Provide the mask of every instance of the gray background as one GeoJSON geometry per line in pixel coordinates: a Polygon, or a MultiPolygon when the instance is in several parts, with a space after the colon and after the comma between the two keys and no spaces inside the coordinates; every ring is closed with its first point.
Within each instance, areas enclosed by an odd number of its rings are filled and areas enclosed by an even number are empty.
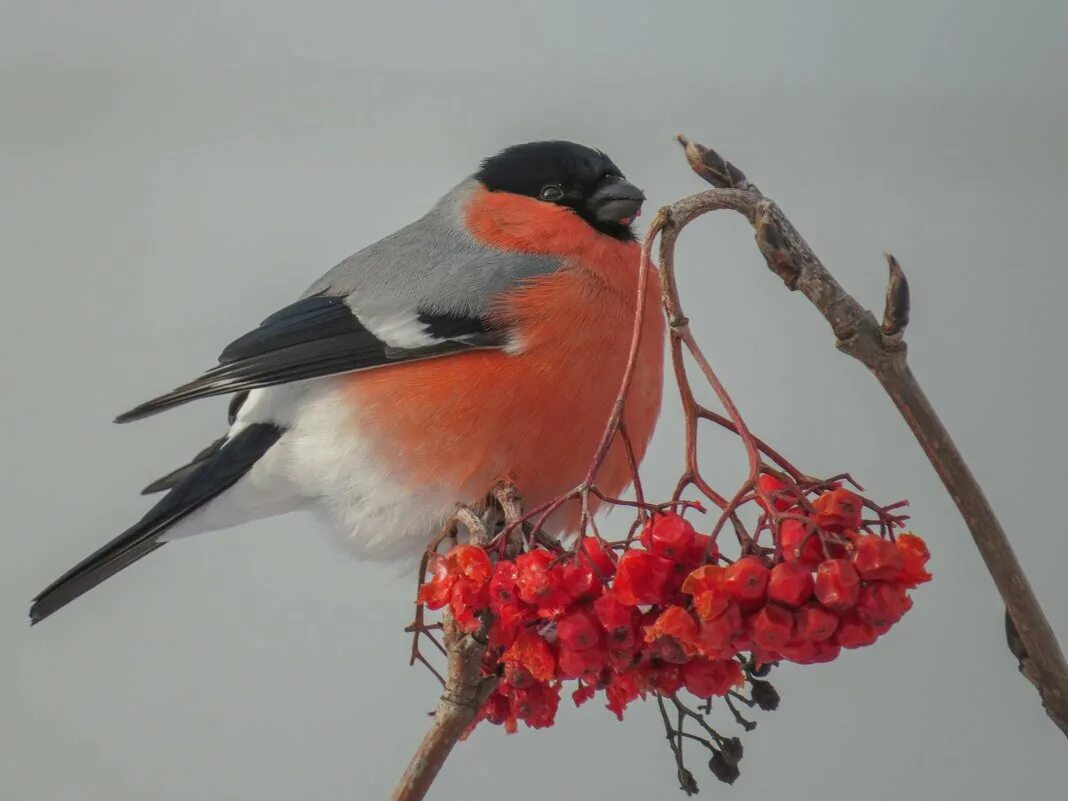
{"type": "MultiPolygon", "coordinates": [[[[0,213],[4,554],[0,564],[0,799],[383,799],[421,735],[437,692],[429,675],[405,666],[412,586],[392,568],[349,561],[309,518],[287,517],[169,547],[32,631],[24,618],[30,596],[144,510],[137,489],[218,433],[223,402],[206,402],[132,427],[111,426],[112,414],[209,366],[222,345],[291,298],[341,257],[411,220],[487,154],[512,142],[560,136],[603,147],[650,196],[650,208],[701,188],[670,139],[680,129],[721,149],[782,204],[837,276],[867,304],[881,301],[884,248],[900,256],[914,287],[913,364],[997,508],[1062,641],[1068,640],[1064,503],[1067,389],[1063,331],[1065,184],[1068,174],[1066,6],[1059,2],[551,3],[275,3],[21,2],[0,2],[0,213]]],[[[834,352],[824,321],[765,272],[742,220],[722,217],[690,230],[679,263],[696,331],[754,428],[812,472],[853,471],[879,498],[912,500],[916,526],[931,543],[936,581],[917,593],[915,610],[879,645],[819,668],[783,668],[776,680],[785,702],[746,739],[745,775],[732,790],[705,778],[705,794],[722,799],[1062,799],[1068,772],[1063,742],[1003,646],[999,600],[956,512],[888,401],[861,368],[834,352]]],[[[605,709],[564,707],[555,730],[507,736],[488,726],[457,751],[436,788],[437,799],[635,799],[680,797],[653,707],[637,707],[622,726],[605,709]]],[[[677,475],[679,412],[670,401],[645,470],[661,492],[677,475]]],[[[737,471],[741,452],[725,439],[704,458],[737,471]]]]}

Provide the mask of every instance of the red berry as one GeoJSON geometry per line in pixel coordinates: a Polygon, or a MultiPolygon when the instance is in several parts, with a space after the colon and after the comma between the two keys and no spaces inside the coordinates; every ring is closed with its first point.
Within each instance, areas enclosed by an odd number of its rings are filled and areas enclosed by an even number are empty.
{"type": "Polygon", "coordinates": [[[479,714],[482,719],[486,720],[495,725],[503,725],[511,713],[508,698],[498,690],[486,702],[479,714]]]}
{"type": "Polygon", "coordinates": [[[553,724],[559,702],[560,692],[560,684],[551,685],[542,683],[538,683],[526,688],[515,691],[511,698],[511,708],[515,717],[523,721],[531,728],[545,728],[553,724]]]}
{"type": "Polygon", "coordinates": [[[709,564],[697,568],[688,574],[682,585],[681,592],[696,596],[702,593],[710,591],[725,592],[725,568],[709,564]]]}
{"type": "Polygon", "coordinates": [[[505,692],[509,692],[514,688],[523,688],[528,687],[537,682],[533,675],[524,667],[514,662],[508,662],[504,664],[502,687],[505,683],[508,686],[503,688],[505,692]]]}
{"type": "Polygon", "coordinates": [[[556,624],[557,636],[559,642],[563,648],[578,651],[597,647],[601,643],[602,631],[591,614],[585,611],[575,611],[559,619],[556,624]]]}
{"type": "Polygon", "coordinates": [[[796,562],[814,568],[825,558],[821,542],[817,533],[810,533],[810,527],[803,521],[796,519],[788,519],[782,522],[780,533],[780,542],[784,559],[788,562],[796,562]]]}
{"type": "Polygon", "coordinates": [[[668,663],[678,665],[684,664],[690,660],[691,654],[680,642],[669,637],[661,637],[646,646],[643,653],[646,657],[668,663]]]}
{"type": "Polygon", "coordinates": [[[625,552],[619,562],[613,585],[613,593],[620,602],[631,606],[662,603],[666,598],[668,580],[673,572],[673,564],[668,560],[655,554],[633,548],[625,552]]]}
{"type": "Polygon", "coordinates": [[[555,659],[551,646],[540,636],[529,631],[525,631],[520,634],[512,645],[501,657],[501,663],[512,663],[527,670],[532,676],[540,681],[547,681],[552,678],[555,672],[555,659]]]}
{"type": "Polygon", "coordinates": [[[671,605],[666,608],[656,619],[653,625],[646,627],[644,635],[645,642],[654,643],[664,639],[669,639],[677,643],[687,656],[697,650],[698,623],[686,609],[676,605],[671,605]]]}
{"type": "Polygon", "coordinates": [[[715,618],[701,621],[697,640],[698,646],[706,655],[717,656],[732,649],[732,643],[744,632],[744,625],[740,609],[736,604],[730,604],[724,612],[715,618]]]}
{"type": "Polygon", "coordinates": [[[734,659],[720,660],[706,660],[697,658],[684,665],[681,670],[682,681],[687,690],[699,698],[709,698],[713,696],[723,696],[733,688],[741,686],[744,681],[739,663],[734,659]]]}
{"type": "Polygon", "coordinates": [[[879,636],[878,632],[871,626],[852,614],[842,620],[834,640],[843,648],[852,649],[871,645],[879,636]]]}
{"type": "Polygon", "coordinates": [[[694,599],[694,610],[700,620],[710,620],[715,618],[722,614],[727,608],[730,603],[730,599],[725,593],[716,591],[708,591],[697,595],[694,599]]]}
{"type": "Polygon", "coordinates": [[[637,645],[637,638],[634,638],[634,646],[621,650],[616,650],[612,649],[607,652],[607,660],[608,664],[616,673],[627,670],[637,662],[638,658],[635,646],[637,645]]]}
{"type": "Polygon", "coordinates": [[[579,550],[583,556],[594,569],[601,581],[607,581],[614,575],[616,568],[616,561],[611,551],[605,547],[597,537],[587,536],[582,539],[579,550]]]}
{"type": "Polygon", "coordinates": [[[725,587],[728,595],[739,601],[747,603],[760,601],[764,598],[769,580],[770,572],[760,559],[754,556],[747,556],[740,559],[726,569],[725,578],[725,587]]]}
{"type": "Polygon", "coordinates": [[[470,632],[474,631],[480,626],[479,613],[488,606],[489,600],[485,585],[466,578],[460,578],[453,584],[450,596],[449,604],[454,617],[463,630],[470,632]]]}
{"type": "Polygon", "coordinates": [[[810,664],[815,661],[818,653],[818,647],[815,642],[799,639],[794,639],[778,648],[780,655],[785,659],[800,664],[810,664]]]}
{"type": "Polygon", "coordinates": [[[557,566],[556,570],[559,576],[558,585],[571,601],[581,601],[589,599],[599,594],[603,589],[603,585],[596,575],[593,568],[583,560],[577,559],[557,566]]]}
{"type": "Polygon", "coordinates": [[[430,581],[421,585],[417,594],[417,602],[424,605],[429,609],[436,610],[445,606],[449,601],[452,589],[457,579],[455,575],[448,573],[444,558],[435,554],[429,562],[428,569],[432,577],[430,581]]]}
{"type": "Polygon", "coordinates": [[[503,560],[496,563],[489,584],[489,596],[492,610],[497,611],[502,607],[514,604],[518,598],[515,587],[518,570],[515,564],[508,560],[503,560]]]}
{"type": "Polygon", "coordinates": [[[604,594],[596,599],[593,603],[593,611],[598,621],[605,630],[609,630],[623,626],[629,626],[634,623],[635,611],[632,607],[624,605],[612,594],[604,594]]]}
{"type": "Polygon", "coordinates": [[[799,664],[813,664],[829,662],[837,658],[842,647],[832,640],[824,640],[812,642],[798,640],[791,643],[781,649],[781,653],[784,658],[799,664]]]}
{"type": "Polygon", "coordinates": [[[812,502],[817,514],[817,522],[829,531],[839,531],[858,528],[860,524],[863,506],[862,501],[857,495],[844,488],[837,488],[823,493],[812,502]]]}
{"type": "Polygon", "coordinates": [[[651,662],[640,667],[640,681],[647,689],[666,696],[675,694],[682,687],[682,675],[679,665],[675,664],[651,662]]]}
{"type": "Polygon", "coordinates": [[[646,526],[642,536],[642,541],[651,552],[672,560],[681,560],[685,558],[695,539],[695,531],[692,525],[679,515],[673,512],[656,514],[646,526]]]}
{"type": "Polygon", "coordinates": [[[593,683],[597,682],[606,664],[606,652],[600,649],[572,650],[564,647],[559,652],[557,660],[559,676],[563,678],[580,678],[593,683]]]}
{"type": "Polygon", "coordinates": [[[576,707],[580,707],[595,696],[596,692],[596,688],[590,684],[582,684],[572,694],[572,699],[576,707]]]}
{"type": "Polygon", "coordinates": [[[693,601],[695,612],[701,620],[709,620],[718,616],[725,610],[730,600],[726,590],[725,580],[726,570],[722,567],[714,565],[704,565],[689,573],[682,585],[681,592],[694,596],[693,601]]]}
{"type": "Polygon", "coordinates": [[[690,565],[698,565],[714,561],[719,553],[718,548],[709,535],[698,533],[696,532],[693,543],[685,555],[683,561],[690,565]]]}
{"type": "Polygon", "coordinates": [[[812,662],[815,663],[824,663],[832,661],[840,655],[841,646],[832,640],[823,640],[815,643],[816,648],[812,662]]]}
{"type": "Polygon", "coordinates": [[[762,650],[760,646],[756,646],[752,641],[749,635],[744,631],[744,620],[742,620],[743,630],[732,641],[727,652],[724,656],[751,650],[755,648],[762,650]]]}
{"type": "Polygon", "coordinates": [[[817,642],[826,640],[832,636],[837,628],[839,621],[838,617],[814,602],[810,602],[796,611],[795,615],[796,627],[796,634],[799,639],[811,642],[817,642]]]}
{"type": "Polygon", "coordinates": [[[847,610],[855,604],[860,591],[860,579],[851,563],[843,559],[831,559],[819,564],[815,581],[815,594],[820,603],[828,609],[838,612],[847,610]]]}
{"type": "Polygon", "coordinates": [[[636,614],[633,607],[623,605],[612,594],[605,594],[595,600],[593,606],[594,615],[604,630],[609,648],[617,650],[628,650],[636,643],[636,614]]]}
{"type": "Polygon", "coordinates": [[[931,575],[925,567],[930,555],[924,541],[918,536],[912,533],[903,533],[897,537],[896,546],[903,558],[903,567],[900,577],[910,588],[931,580],[931,575]]]}
{"type": "Polygon", "coordinates": [[[743,647],[740,642],[736,644],[739,651],[747,650],[750,651],[752,662],[755,668],[759,669],[764,665],[773,664],[782,660],[782,656],[777,650],[769,649],[755,642],[750,642],[743,647]]]}
{"type": "Polygon", "coordinates": [[[518,604],[499,606],[494,611],[494,619],[489,635],[489,645],[493,648],[506,648],[510,647],[527,621],[529,607],[523,607],[518,604]]]}
{"type": "Polygon", "coordinates": [[[777,650],[792,638],[794,622],[792,612],[782,607],[769,604],[750,616],[747,622],[748,631],[754,643],[769,650],[777,650]]]}
{"type": "MultiPolygon", "coordinates": [[[[756,481],[756,487],[773,500],[773,507],[780,512],[784,512],[795,505],[795,499],[788,493],[782,491],[787,489],[787,484],[775,477],[768,474],[761,474],[756,481]]],[[[758,504],[767,511],[767,505],[758,495],[757,500],[758,504]]]]}
{"type": "Polygon", "coordinates": [[[492,571],[492,566],[488,555],[484,549],[473,545],[462,544],[454,547],[446,555],[449,571],[480,584],[488,580],[492,571]]]}
{"type": "Polygon", "coordinates": [[[566,598],[557,585],[558,576],[553,575],[550,565],[554,558],[552,554],[545,550],[534,550],[517,556],[515,562],[517,570],[516,586],[519,597],[525,602],[536,606],[555,605],[561,600],[566,602],[566,598]]]}
{"type": "Polygon", "coordinates": [[[768,599],[793,607],[799,606],[811,596],[814,588],[814,581],[810,570],[798,563],[784,562],[775,566],[771,572],[767,591],[768,599]]]}
{"type": "Polygon", "coordinates": [[[890,582],[875,582],[862,587],[856,606],[856,614],[864,622],[871,626],[880,634],[884,633],[895,623],[899,621],[912,604],[905,587],[899,584],[890,582]]]}
{"type": "Polygon", "coordinates": [[[871,580],[888,580],[896,578],[903,568],[904,560],[900,551],[893,543],[874,535],[867,534],[858,536],[853,541],[852,561],[857,571],[863,578],[871,580]]]}
{"type": "Polygon", "coordinates": [[[608,701],[607,708],[615,714],[619,720],[623,720],[623,713],[629,703],[637,698],[641,692],[637,682],[636,671],[632,670],[624,672],[618,672],[613,674],[605,692],[608,701]]]}

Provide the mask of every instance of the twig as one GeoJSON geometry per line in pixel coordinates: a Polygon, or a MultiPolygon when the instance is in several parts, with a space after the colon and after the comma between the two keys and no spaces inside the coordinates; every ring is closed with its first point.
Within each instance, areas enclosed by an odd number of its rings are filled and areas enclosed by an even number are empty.
{"type": "MultiPolygon", "coordinates": [[[[888,254],[890,277],[882,324],[839,285],[779,208],[769,200],[738,169],[711,150],[679,137],[693,170],[718,188],[685,198],[663,209],[660,216],[667,220],[661,240],[661,274],[672,278],[674,242],[682,228],[698,216],[724,208],[743,214],[755,228],[758,246],[769,266],[789,287],[802,292],[827,320],[836,336],[838,349],[864,364],[875,376],[898,409],[955,502],[1004,601],[1018,641],[1012,652],[1020,659],[1020,670],[1037,688],[1048,715],[1068,736],[1068,666],[1053,632],[999,521],[972,473],[910,369],[903,335],[909,319],[908,283],[896,259],[888,254]]],[[[678,329],[684,340],[689,328],[678,329]]]]}
{"type": "Polygon", "coordinates": [[[417,801],[423,799],[452,750],[468,728],[496,685],[496,678],[481,677],[480,670],[485,643],[476,636],[459,633],[451,616],[448,628],[453,629],[446,637],[446,648],[448,652],[448,674],[445,691],[438,703],[432,725],[412,759],[393,794],[393,801],[417,801]]]}
{"type": "MultiPolygon", "coordinates": [[[[394,791],[392,801],[419,801],[424,798],[456,743],[462,738],[497,685],[497,676],[482,676],[482,665],[487,635],[492,621],[487,613],[477,632],[470,634],[463,632],[447,609],[443,613],[444,647],[447,658],[447,675],[444,680],[445,690],[438,703],[431,726],[394,791]]],[[[480,519],[465,507],[461,507],[445,528],[445,532],[454,531],[457,521],[469,529],[472,544],[487,546],[499,513],[493,507],[480,519]]],[[[516,522],[523,512],[516,489],[508,484],[493,489],[493,496],[506,523],[516,522]]],[[[413,655],[413,661],[418,659],[429,666],[425,659],[413,655]]],[[[517,528],[516,541],[522,536],[521,528],[517,528]]]]}

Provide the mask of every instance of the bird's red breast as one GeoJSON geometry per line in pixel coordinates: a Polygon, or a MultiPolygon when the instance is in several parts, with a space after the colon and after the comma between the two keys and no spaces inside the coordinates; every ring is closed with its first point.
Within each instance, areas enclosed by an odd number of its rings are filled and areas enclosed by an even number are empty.
{"type": "MultiPolygon", "coordinates": [[[[465,207],[466,228],[479,242],[506,250],[550,254],[564,259],[564,266],[556,272],[529,281],[500,298],[494,314],[499,322],[518,332],[517,353],[479,351],[352,374],[343,378],[343,390],[362,437],[370,436],[383,463],[395,479],[409,482],[413,492],[438,489],[457,501],[473,502],[484,496],[498,479],[514,480],[528,508],[557,497],[580,483],[600,440],[623,375],[630,344],[640,255],[639,245],[600,234],[570,210],[508,193],[491,193],[480,187],[474,190],[465,207]]],[[[653,276],[647,277],[645,319],[635,376],[624,417],[639,460],[646,450],[659,411],[662,384],[663,322],[653,276]]],[[[630,473],[622,443],[614,443],[596,481],[605,492],[616,495],[629,483],[630,473]]],[[[569,529],[578,519],[574,508],[557,524],[569,529]]]]}

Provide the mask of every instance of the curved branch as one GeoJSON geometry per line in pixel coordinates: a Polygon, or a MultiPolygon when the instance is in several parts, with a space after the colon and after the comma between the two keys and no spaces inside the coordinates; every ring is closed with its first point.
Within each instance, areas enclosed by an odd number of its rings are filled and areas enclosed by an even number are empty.
{"type": "MultiPolygon", "coordinates": [[[[444,642],[447,664],[444,692],[439,700],[432,723],[391,796],[392,801],[421,801],[426,795],[456,743],[461,740],[498,684],[498,676],[483,676],[482,665],[492,620],[487,612],[477,632],[469,634],[461,630],[447,608],[443,614],[444,642]]],[[[471,543],[486,547],[491,539],[489,533],[499,521],[514,523],[522,517],[522,508],[518,493],[511,484],[501,484],[492,489],[492,500],[496,502],[496,508],[491,506],[480,519],[465,507],[461,507],[447,524],[437,542],[455,534],[457,525],[465,525],[471,536],[471,543]]],[[[517,530],[516,535],[508,540],[509,555],[521,549],[521,530],[517,530]]],[[[417,649],[413,647],[413,661],[418,658],[417,649]]],[[[420,580],[424,575],[426,563],[424,559],[420,580]]]]}
{"type": "Polygon", "coordinates": [[[836,336],[838,349],[864,364],[874,375],[898,409],[957,506],[1006,605],[1011,633],[1019,637],[1013,652],[1019,658],[1021,671],[1037,687],[1048,716],[1068,736],[1068,666],[1055,636],[998,519],[964,459],[908,365],[906,347],[902,339],[908,321],[909,297],[907,281],[896,259],[888,255],[890,278],[882,324],[841,287],[779,208],[763,196],[744,174],[714,151],[679,137],[693,171],[718,188],[686,198],[666,208],[664,212],[674,223],[675,237],[683,226],[702,214],[721,209],[733,210],[745,216],[755,228],[757,243],[769,266],[792,289],[802,292],[827,320],[836,336]]]}
{"type": "Polygon", "coordinates": [[[455,625],[446,625],[454,631],[446,636],[446,647],[448,654],[448,675],[445,692],[440,699],[435,712],[433,723],[413,757],[392,796],[393,801],[418,801],[424,798],[452,750],[470,726],[497,684],[496,678],[481,677],[480,671],[485,645],[474,635],[456,634],[455,625]]]}

